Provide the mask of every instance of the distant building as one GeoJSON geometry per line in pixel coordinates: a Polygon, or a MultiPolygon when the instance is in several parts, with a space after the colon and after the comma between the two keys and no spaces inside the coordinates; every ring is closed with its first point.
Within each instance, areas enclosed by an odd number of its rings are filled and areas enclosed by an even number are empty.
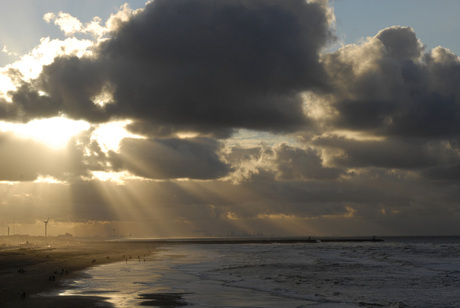
{"type": "Polygon", "coordinates": [[[60,239],[65,238],[72,238],[73,236],[73,235],[69,233],[65,233],[64,235],[58,235],[58,238],[62,238],[60,239]]]}

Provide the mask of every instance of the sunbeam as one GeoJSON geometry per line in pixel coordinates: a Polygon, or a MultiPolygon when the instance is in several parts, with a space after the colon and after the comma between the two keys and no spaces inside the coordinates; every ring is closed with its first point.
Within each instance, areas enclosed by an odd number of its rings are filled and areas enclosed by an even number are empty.
{"type": "Polygon", "coordinates": [[[22,138],[28,139],[32,139],[36,141],[41,142],[51,147],[56,149],[65,147],[70,139],[77,134],[90,128],[90,124],[84,121],[77,121],[68,119],[61,117],[54,117],[54,118],[35,120],[25,124],[21,124],[5,122],[0,122],[0,130],[3,132],[12,132],[22,138]]]}

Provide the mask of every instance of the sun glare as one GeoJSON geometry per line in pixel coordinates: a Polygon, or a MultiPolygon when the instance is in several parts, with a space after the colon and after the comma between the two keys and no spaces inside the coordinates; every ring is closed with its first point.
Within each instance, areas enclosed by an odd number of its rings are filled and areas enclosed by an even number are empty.
{"type": "Polygon", "coordinates": [[[118,151],[120,142],[124,138],[143,138],[143,137],[133,134],[127,131],[125,127],[132,122],[128,120],[126,121],[119,121],[102,124],[98,126],[95,130],[92,135],[92,139],[94,139],[98,142],[102,149],[106,152],[110,150],[118,151]]]}
{"type": "Polygon", "coordinates": [[[0,99],[4,99],[8,101],[9,99],[7,95],[7,92],[14,89],[15,87],[11,80],[4,72],[0,72],[0,99]]]}
{"type": "Polygon", "coordinates": [[[0,122],[0,130],[4,132],[11,132],[23,138],[32,139],[36,141],[41,142],[53,148],[61,148],[65,146],[71,137],[75,136],[82,131],[90,129],[90,124],[84,121],[77,121],[59,117],[54,118],[35,120],[25,124],[18,124],[14,123],[0,122]]]}

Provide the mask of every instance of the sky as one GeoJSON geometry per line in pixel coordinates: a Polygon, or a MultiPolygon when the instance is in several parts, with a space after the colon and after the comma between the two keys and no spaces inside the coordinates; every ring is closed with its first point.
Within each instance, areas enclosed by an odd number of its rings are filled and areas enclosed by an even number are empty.
{"type": "Polygon", "coordinates": [[[25,0],[5,3],[0,18],[0,216],[2,233],[44,235],[44,221],[49,218],[48,235],[69,233],[78,236],[124,237],[290,236],[460,235],[460,205],[460,59],[459,22],[454,14],[460,10],[459,1],[341,1],[208,0],[102,1],[39,1],[25,0]]]}

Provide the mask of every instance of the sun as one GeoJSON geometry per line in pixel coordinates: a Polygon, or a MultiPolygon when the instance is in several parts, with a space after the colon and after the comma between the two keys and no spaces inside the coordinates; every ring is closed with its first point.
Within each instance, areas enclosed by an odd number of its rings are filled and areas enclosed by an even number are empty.
{"type": "Polygon", "coordinates": [[[81,132],[90,128],[90,124],[81,120],[77,121],[68,119],[63,117],[55,117],[52,118],[36,120],[23,124],[0,122],[0,130],[4,132],[10,132],[20,137],[27,139],[31,139],[45,144],[50,147],[57,149],[65,147],[70,139],[71,138],[81,132]]]}

